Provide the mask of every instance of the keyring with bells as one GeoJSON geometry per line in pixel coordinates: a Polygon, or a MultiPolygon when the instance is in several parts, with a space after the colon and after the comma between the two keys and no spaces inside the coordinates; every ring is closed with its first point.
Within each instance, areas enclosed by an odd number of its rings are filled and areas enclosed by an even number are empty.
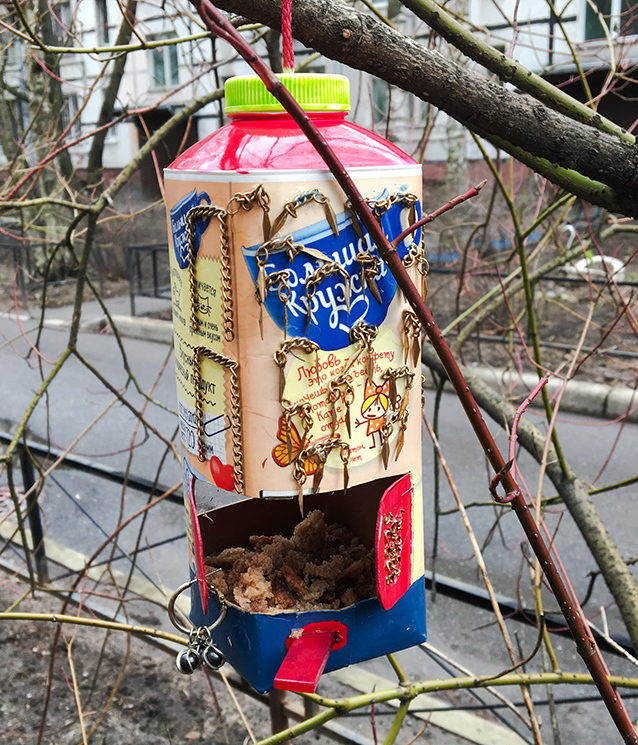
{"type": "Polygon", "coordinates": [[[175,613],[175,603],[181,593],[192,586],[198,579],[194,579],[180,586],[172,595],[168,604],[168,614],[172,624],[181,632],[188,635],[188,646],[177,653],[176,666],[179,672],[190,675],[201,665],[215,671],[219,670],[226,661],[222,653],[212,640],[211,632],[221,624],[225,617],[227,609],[224,597],[214,587],[210,588],[216,593],[220,602],[220,613],[217,619],[210,625],[190,629],[181,624],[175,613]]]}

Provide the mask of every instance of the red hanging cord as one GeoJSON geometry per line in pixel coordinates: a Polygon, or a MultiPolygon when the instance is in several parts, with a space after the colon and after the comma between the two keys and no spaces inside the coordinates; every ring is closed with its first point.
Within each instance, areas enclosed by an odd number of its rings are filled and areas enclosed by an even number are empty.
{"type": "Polygon", "coordinates": [[[283,67],[284,72],[294,72],[294,57],[292,33],[292,0],[282,0],[282,21],[281,25],[282,37],[282,45],[283,67]]]}

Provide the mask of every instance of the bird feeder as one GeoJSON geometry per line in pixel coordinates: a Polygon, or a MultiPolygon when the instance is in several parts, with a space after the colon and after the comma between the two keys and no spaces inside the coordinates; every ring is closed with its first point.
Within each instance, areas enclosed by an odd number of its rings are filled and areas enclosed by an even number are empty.
{"type": "MultiPolygon", "coordinates": [[[[232,122],[189,149],[165,170],[178,405],[191,539],[202,543],[204,556],[217,555],[232,548],[255,548],[251,536],[293,536],[305,516],[319,510],[327,525],[341,525],[374,555],[373,593],[345,607],[321,607],[302,610],[280,609],[270,601],[256,613],[217,588],[209,600],[193,585],[191,620],[196,627],[210,626],[225,606],[226,616],[215,630],[214,641],[235,668],[259,691],[272,689],[313,690],[321,673],[422,642],[426,637],[422,522],[420,325],[347,199],[308,140],[257,77],[230,78],[226,84],[226,113],[232,122]]],[[[349,106],[348,80],[340,76],[285,74],[279,77],[312,119],[351,175],[390,241],[421,216],[421,167],[387,140],[344,120],[349,106]]],[[[415,282],[423,278],[424,251],[420,229],[398,245],[398,254],[415,282]]]]}

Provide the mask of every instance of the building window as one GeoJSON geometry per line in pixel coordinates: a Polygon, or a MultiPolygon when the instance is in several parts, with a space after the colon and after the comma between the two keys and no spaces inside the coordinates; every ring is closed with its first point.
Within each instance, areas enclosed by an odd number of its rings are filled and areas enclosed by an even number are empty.
{"type": "Polygon", "coordinates": [[[72,44],[73,24],[73,17],[70,2],[67,0],[60,0],[60,2],[51,3],[52,29],[54,35],[60,45],[68,46],[72,44]]]}
{"type": "MultiPolygon", "coordinates": [[[[179,74],[177,46],[173,44],[157,47],[151,50],[152,60],[152,79],[154,87],[164,87],[177,85],[179,82],[179,74]]],[[[157,34],[149,38],[150,41],[161,41],[176,38],[175,32],[165,32],[167,33],[157,34]]]]}
{"type": "Polygon", "coordinates": [[[109,28],[108,23],[107,0],[96,0],[96,34],[97,44],[100,46],[105,46],[109,44],[109,28]]]}
{"type": "Polygon", "coordinates": [[[74,139],[80,136],[81,132],[81,126],[80,117],[77,116],[79,109],[78,95],[74,93],[64,95],[64,105],[61,116],[61,124],[64,131],[70,125],[72,126],[67,134],[67,137],[74,139]]]}
{"type": "MultiPolygon", "coordinates": [[[[638,34],[638,2],[634,0],[593,0],[607,27],[612,35],[628,36],[638,34]]],[[[585,18],[585,40],[591,40],[605,38],[605,31],[598,14],[587,2],[585,18]]]]}
{"type": "Polygon", "coordinates": [[[619,32],[621,36],[638,35],[638,3],[633,0],[622,0],[621,5],[619,21],[619,32]]]}

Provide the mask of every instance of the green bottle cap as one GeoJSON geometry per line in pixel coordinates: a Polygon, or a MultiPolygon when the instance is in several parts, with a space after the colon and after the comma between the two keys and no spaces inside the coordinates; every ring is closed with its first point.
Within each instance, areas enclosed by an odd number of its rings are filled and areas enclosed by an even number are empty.
{"type": "MultiPolygon", "coordinates": [[[[305,111],[312,112],[338,112],[350,110],[349,80],[345,76],[310,73],[282,73],[277,76],[305,111]]],[[[225,84],[225,114],[250,113],[276,113],[285,111],[281,105],[268,91],[259,77],[255,76],[230,77],[225,84]]]]}

